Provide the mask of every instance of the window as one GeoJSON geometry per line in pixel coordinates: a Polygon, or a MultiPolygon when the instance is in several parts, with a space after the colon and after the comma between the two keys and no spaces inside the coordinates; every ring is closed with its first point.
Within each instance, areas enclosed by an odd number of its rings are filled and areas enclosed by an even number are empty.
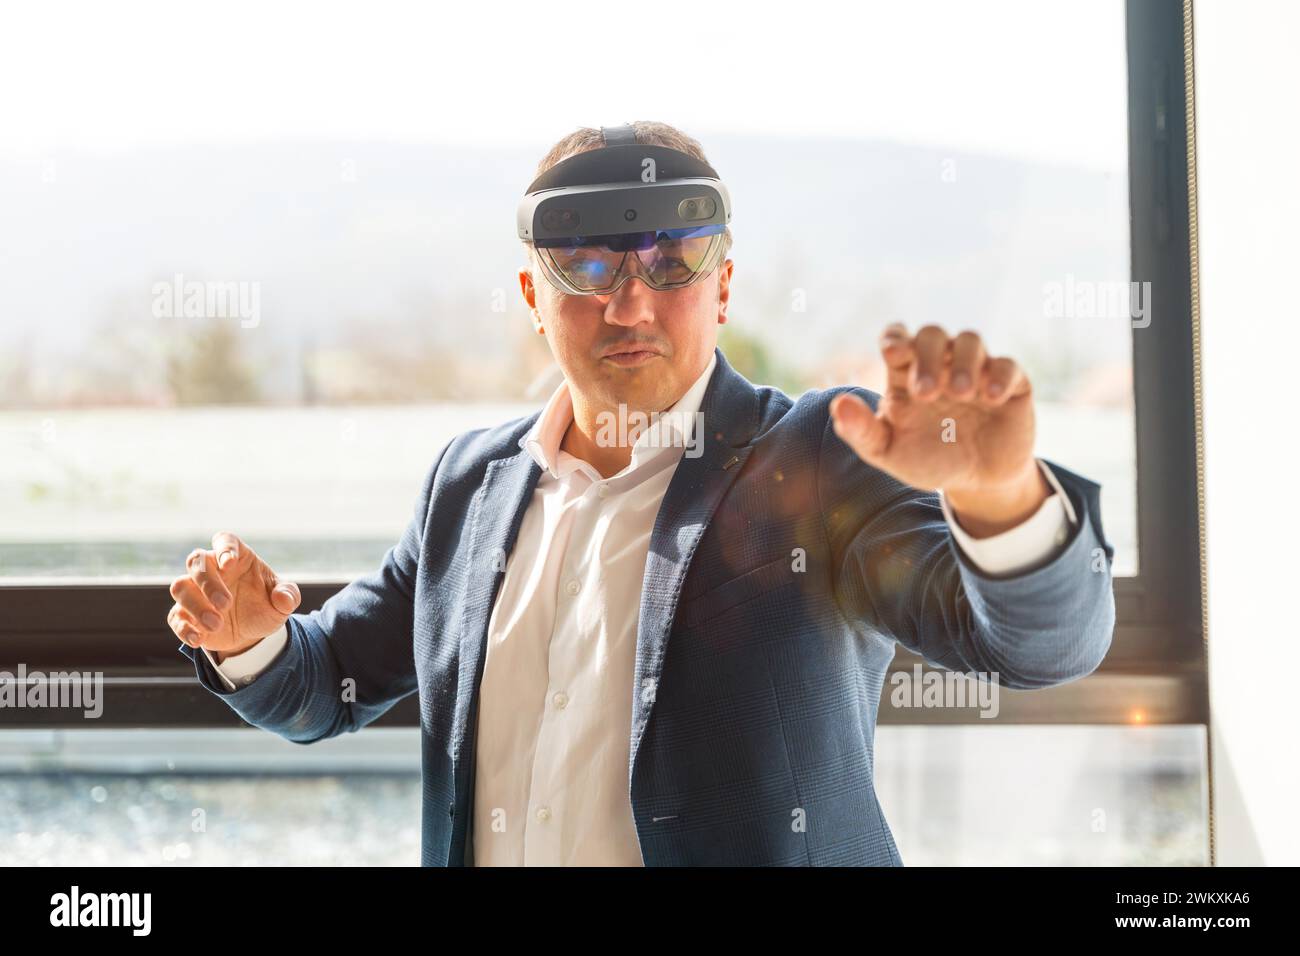
{"type": "MultiPolygon", "coordinates": [[[[224,528],[240,532],[277,570],[303,584],[305,611],[379,561],[405,525],[427,467],[453,434],[535,411],[558,381],[545,344],[530,330],[515,274],[523,260],[512,230],[514,206],[546,148],[577,125],[661,118],[698,137],[735,200],[733,304],[719,344],[746,377],[790,392],[848,382],[880,387],[875,336],[888,321],[975,329],[1028,367],[1039,399],[1039,453],[1103,483],[1104,528],[1115,547],[1119,624],[1108,661],[1089,679],[1046,691],[1005,694],[997,734],[971,716],[881,707],[881,756],[908,735],[1021,752],[1018,732],[1037,727],[1035,741],[1123,739],[1136,755],[1124,773],[1157,775],[1174,811],[1199,817],[1207,704],[1201,618],[1182,6],[1168,0],[1078,6],[992,0],[977,5],[803,4],[798,18],[764,22],[708,6],[692,12],[697,35],[732,37],[699,68],[656,71],[654,84],[638,83],[628,42],[658,52],[681,40],[676,26],[617,9],[597,23],[541,23],[522,4],[509,11],[402,12],[313,18],[314,42],[301,45],[293,13],[257,9],[215,21],[196,12],[150,17],[84,6],[78,39],[42,10],[25,10],[0,44],[0,79],[49,78],[31,95],[0,109],[0,297],[8,311],[0,330],[0,670],[77,668],[106,674],[108,706],[92,728],[57,711],[1,711],[0,744],[21,751],[29,734],[130,733],[137,727],[204,729],[254,747],[229,708],[200,688],[165,624],[166,587],[190,550],[224,528]],[[580,77],[536,71],[537,52],[563,44],[604,51],[615,33],[623,45],[580,77]],[[1174,775],[1144,764],[1136,734],[1160,730],[1177,756],[1174,775]],[[429,44],[429,37],[494,37],[482,43],[429,44]],[[528,16],[526,32],[501,26],[528,16]]],[[[881,761],[881,801],[905,792],[906,765],[881,761]]],[[[410,698],[378,722],[399,735],[419,720],[410,698]]],[[[1170,858],[1186,862],[1205,827],[1191,824],[1170,858]]],[[[1079,774],[1102,780],[1116,768],[1081,756],[1079,774]]],[[[319,759],[291,746],[284,766],[319,759]]]]}

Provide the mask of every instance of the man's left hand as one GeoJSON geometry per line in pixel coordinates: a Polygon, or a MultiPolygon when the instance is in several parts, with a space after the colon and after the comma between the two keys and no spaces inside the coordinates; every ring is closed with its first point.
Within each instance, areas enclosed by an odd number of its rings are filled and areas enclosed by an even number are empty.
{"type": "Polygon", "coordinates": [[[968,330],[951,338],[940,326],[926,325],[913,338],[902,324],[893,324],[884,330],[879,343],[889,378],[876,412],[854,394],[838,395],[830,407],[835,432],[862,460],[923,491],[942,489],[964,530],[976,537],[987,537],[1017,525],[1033,514],[1052,491],[1033,456],[1035,429],[1030,382],[1014,359],[988,356],[981,336],[968,330]]]}

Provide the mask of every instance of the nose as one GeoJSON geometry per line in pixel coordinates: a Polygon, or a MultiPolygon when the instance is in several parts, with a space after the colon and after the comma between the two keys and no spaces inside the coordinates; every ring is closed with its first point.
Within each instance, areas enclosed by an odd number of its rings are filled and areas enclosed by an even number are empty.
{"type": "Polygon", "coordinates": [[[605,321],[611,324],[627,326],[634,326],[644,322],[654,320],[654,301],[655,290],[651,289],[640,276],[632,274],[614,292],[595,297],[605,305],[604,313],[605,321]]]}

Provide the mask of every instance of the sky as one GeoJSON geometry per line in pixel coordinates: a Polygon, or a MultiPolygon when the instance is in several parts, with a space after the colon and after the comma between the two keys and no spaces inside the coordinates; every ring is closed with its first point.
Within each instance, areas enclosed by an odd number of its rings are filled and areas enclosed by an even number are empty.
{"type": "Polygon", "coordinates": [[[1073,3],[1062,0],[903,3],[802,0],[796,4],[710,2],[577,5],[536,3],[255,2],[163,3],[120,1],[111,4],[55,2],[9,6],[0,45],[0,159],[51,159],[66,151],[116,152],[144,147],[326,139],[474,143],[543,148],[574,127],[659,118],[704,139],[712,132],[862,139],[882,139],[1107,169],[1123,167],[1126,145],[1123,0],[1073,3]]]}

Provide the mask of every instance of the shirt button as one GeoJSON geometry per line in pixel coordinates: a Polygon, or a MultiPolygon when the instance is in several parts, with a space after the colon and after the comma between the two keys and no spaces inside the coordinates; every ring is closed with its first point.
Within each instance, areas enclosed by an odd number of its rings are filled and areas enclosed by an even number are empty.
{"type": "Polygon", "coordinates": [[[554,706],[558,709],[564,709],[567,705],[569,699],[566,693],[562,692],[559,692],[554,695],[553,700],[554,706]]]}
{"type": "Polygon", "coordinates": [[[607,484],[602,483],[597,486],[597,494],[601,499],[608,497],[610,492],[607,484]]]}
{"type": "Polygon", "coordinates": [[[551,817],[551,813],[550,809],[546,807],[538,808],[536,816],[538,820],[544,822],[548,821],[551,817]]]}
{"type": "Polygon", "coordinates": [[[570,595],[574,595],[578,594],[581,586],[579,581],[576,579],[571,579],[566,586],[567,591],[570,595]]]}

